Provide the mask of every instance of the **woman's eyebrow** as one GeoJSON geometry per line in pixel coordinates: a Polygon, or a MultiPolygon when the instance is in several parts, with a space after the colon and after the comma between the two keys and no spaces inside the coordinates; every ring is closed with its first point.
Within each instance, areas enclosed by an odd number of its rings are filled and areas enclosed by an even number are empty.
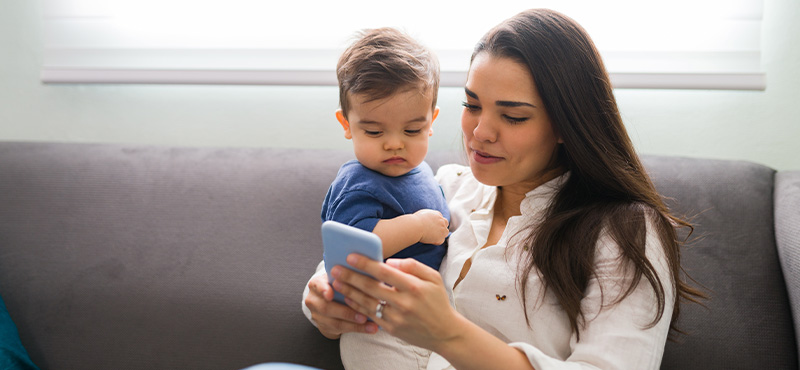
{"type": "MultiPolygon", "coordinates": [[[[506,107],[512,107],[527,106],[531,107],[536,108],[536,106],[527,102],[499,100],[495,102],[496,105],[506,107]]],[[[479,100],[478,95],[474,92],[465,87],[465,94],[474,99],[479,100]]]]}
{"type": "Polygon", "coordinates": [[[465,91],[466,95],[475,99],[478,99],[478,95],[472,91],[465,87],[465,91]]]}
{"type": "Polygon", "coordinates": [[[531,107],[536,108],[536,106],[532,104],[524,102],[514,101],[496,101],[495,104],[499,106],[508,107],[512,107],[527,106],[531,107]]]}

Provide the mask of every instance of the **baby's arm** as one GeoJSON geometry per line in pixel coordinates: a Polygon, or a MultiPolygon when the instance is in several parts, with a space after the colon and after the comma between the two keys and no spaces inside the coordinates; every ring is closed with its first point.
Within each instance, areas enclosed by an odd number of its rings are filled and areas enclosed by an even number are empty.
{"type": "Polygon", "coordinates": [[[449,232],[447,219],[443,217],[439,211],[428,209],[424,209],[411,214],[402,215],[391,219],[381,219],[372,231],[382,239],[384,258],[388,258],[401,250],[418,242],[438,245],[443,243],[449,232]]]}

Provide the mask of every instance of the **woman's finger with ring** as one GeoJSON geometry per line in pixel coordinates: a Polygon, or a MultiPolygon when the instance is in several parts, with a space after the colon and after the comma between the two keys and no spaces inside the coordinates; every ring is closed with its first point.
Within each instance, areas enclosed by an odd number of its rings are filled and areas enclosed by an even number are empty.
{"type": "Polygon", "coordinates": [[[383,311],[387,303],[385,300],[380,300],[376,307],[375,312],[375,317],[379,319],[382,319],[383,317],[383,311]]]}
{"type": "Polygon", "coordinates": [[[334,288],[345,296],[345,304],[357,312],[369,317],[373,317],[377,319],[383,319],[385,308],[388,303],[381,300],[374,306],[375,299],[365,294],[359,290],[349,285],[338,280],[334,281],[334,288]],[[374,307],[374,311],[369,309],[374,307]]]}

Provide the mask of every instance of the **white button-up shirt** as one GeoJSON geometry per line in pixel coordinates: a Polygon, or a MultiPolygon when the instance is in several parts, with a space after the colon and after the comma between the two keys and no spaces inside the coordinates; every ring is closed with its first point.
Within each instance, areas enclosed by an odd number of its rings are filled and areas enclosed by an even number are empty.
{"type": "MultiPolygon", "coordinates": [[[[596,276],[591,278],[581,303],[587,324],[580,327],[580,342],[572,331],[567,317],[550,291],[546,292],[535,268],[527,278],[527,309],[530,326],[526,322],[518,282],[518,270],[522,268],[519,241],[529,233],[528,226],[537,224],[556,191],[569,174],[565,174],[527,193],[520,207],[522,215],[511,217],[497,244],[485,247],[492,221],[497,188],[481,184],[473,177],[469,168],[457,164],[441,167],[436,176],[443,188],[451,213],[451,228],[455,230],[449,240],[449,250],[440,270],[452,304],[458,312],[485,330],[525,353],[535,369],[659,369],[670,322],[674,293],[660,242],[649,222],[646,243],[646,254],[656,269],[666,291],[666,307],[660,320],[652,327],[647,326],[654,321],[657,310],[657,300],[649,282],[641,280],[634,291],[621,302],[614,303],[630,284],[632,276],[623,269],[619,249],[610,237],[601,233],[595,258],[596,276]],[[463,280],[454,287],[468,258],[473,262],[463,280]]],[[[450,369],[446,360],[433,353],[427,369],[450,369]]]]}

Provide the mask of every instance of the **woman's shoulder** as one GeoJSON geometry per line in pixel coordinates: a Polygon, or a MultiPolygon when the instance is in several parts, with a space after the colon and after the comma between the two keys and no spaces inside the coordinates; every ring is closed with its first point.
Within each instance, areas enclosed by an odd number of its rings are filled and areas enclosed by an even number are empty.
{"type": "Polygon", "coordinates": [[[626,212],[617,213],[614,217],[610,216],[603,222],[605,226],[601,229],[597,244],[597,258],[618,262],[623,253],[621,243],[631,244],[644,243],[640,247],[644,248],[646,257],[651,260],[651,264],[655,260],[663,262],[665,250],[668,246],[664,245],[662,237],[665,232],[665,228],[672,228],[676,227],[659,210],[649,205],[638,203],[631,203],[623,206],[626,212]],[[621,230],[633,227],[639,230],[630,230],[626,233],[621,230]],[[610,224],[615,221],[619,223],[614,227],[610,224]],[[626,236],[632,240],[619,240],[626,236]],[[618,224],[624,223],[623,227],[618,224]]]}

